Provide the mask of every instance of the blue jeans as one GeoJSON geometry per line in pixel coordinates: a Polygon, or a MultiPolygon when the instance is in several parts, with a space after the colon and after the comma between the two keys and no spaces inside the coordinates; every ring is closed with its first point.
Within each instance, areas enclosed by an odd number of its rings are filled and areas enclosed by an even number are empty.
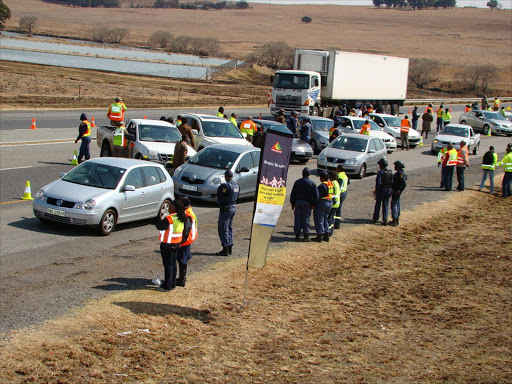
{"type": "Polygon", "coordinates": [[[483,175],[480,186],[480,190],[482,190],[484,188],[485,182],[488,176],[489,176],[490,182],[490,192],[491,194],[494,193],[494,170],[484,169],[483,170],[483,175]]]}
{"type": "Polygon", "coordinates": [[[329,226],[328,219],[329,213],[333,203],[330,200],[320,199],[318,203],[315,205],[313,214],[314,216],[315,228],[317,235],[321,235],[329,233],[329,226]]]}
{"type": "Polygon", "coordinates": [[[301,231],[305,234],[309,234],[310,230],[311,203],[307,201],[303,200],[297,200],[295,205],[294,218],[294,232],[296,235],[300,235],[301,231]]]}
{"type": "Polygon", "coordinates": [[[446,191],[451,191],[453,186],[453,175],[455,166],[446,166],[444,169],[444,186],[446,191]]]}
{"type": "Polygon", "coordinates": [[[505,172],[504,175],[502,183],[502,197],[508,197],[512,196],[511,188],[512,178],[512,172],[505,172]]]}
{"type": "Polygon", "coordinates": [[[436,129],[439,133],[440,129],[441,131],[443,127],[443,121],[442,117],[437,117],[436,124],[436,129]]]}
{"type": "Polygon", "coordinates": [[[232,224],[234,216],[236,212],[236,207],[228,207],[230,208],[220,209],[218,223],[218,232],[222,247],[228,247],[233,245],[233,235],[232,224]]]}
{"type": "Polygon", "coordinates": [[[462,191],[464,191],[465,187],[464,180],[464,174],[466,167],[456,167],[457,180],[458,182],[457,190],[462,191]]]}
{"type": "Polygon", "coordinates": [[[396,199],[392,199],[391,202],[391,215],[393,219],[398,219],[400,216],[400,198],[396,199]]]}
{"type": "Polygon", "coordinates": [[[91,137],[90,136],[86,136],[81,138],[81,143],[77,160],[79,164],[81,161],[82,157],[85,157],[85,161],[90,159],[90,153],[89,146],[91,141],[91,137]]]}

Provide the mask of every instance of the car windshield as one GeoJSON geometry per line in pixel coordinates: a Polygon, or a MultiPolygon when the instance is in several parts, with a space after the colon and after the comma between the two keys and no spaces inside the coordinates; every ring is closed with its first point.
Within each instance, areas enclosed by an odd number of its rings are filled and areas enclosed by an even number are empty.
{"type": "Polygon", "coordinates": [[[363,139],[353,137],[341,136],[330,144],[331,148],[334,148],[343,150],[361,152],[365,152],[368,141],[363,139]]]}
{"type": "Polygon", "coordinates": [[[108,189],[115,189],[119,183],[124,174],[126,169],[98,163],[87,161],[76,167],[64,176],[61,180],[72,183],[93,187],[108,189]]]}
{"type": "Polygon", "coordinates": [[[206,136],[213,137],[220,137],[239,138],[243,138],[243,137],[237,127],[235,127],[232,123],[228,121],[221,120],[219,121],[203,121],[202,124],[203,131],[206,136]]]}
{"type": "Polygon", "coordinates": [[[206,147],[191,158],[187,163],[191,164],[213,168],[224,169],[230,169],[236,161],[239,155],[239,153],[221,149],[209,147],[206,147]]]}
{"type": "Polygon", "coordinates": [[[493,120],[507,120],[506,118],[499,113],[495,112],[483,112],[485,116],[486,119],[493,120]]]}
{"type": "Polygon", "coordinates": [[[168,126],[148,125],[140,125],[139,128],[140,141],[159,142],[177,142],[181,140],[181,135],[178,129],[173,127],[168,126]]]}
{"type": "Polygon", "coordinates": [[[273,86],[274,88],[295,89],[309,89],[309,75],[305,74],[299,74],[277,73],[274,79],[273,86]]]}
{"type": "Polygon", "coordinates": [[[311,123],[314,129],[320,131],[328,131],[333,127],[334,123],[333,121],[327,120],[311,120],[311,123]]]}
{"type": "Polygon", "coordinates": [[[385,116],[381,117],[383,118],[388,126],[395,127],[401,127],[401,121],[398,117],[394,116],[385,116]]]}
{"type": "Polygon", "coordinates": [[[467,130],[466,128],[458,127],[447,125],[441,132],[442,134],[458,136],[462,137],[466,137],[467,135],[467,130]]]}
{"type": "MultiPolygon", "coordinates": [[[[363,120],[353,120],[353,122],[355,129],[360,130],[362,126],[366,122],[363,120]]],[[[382,131],[382,128],[377,125],[374,121],[370,120],[369,123],[370,121],[371,130],[376,131],[382,131]]]]}

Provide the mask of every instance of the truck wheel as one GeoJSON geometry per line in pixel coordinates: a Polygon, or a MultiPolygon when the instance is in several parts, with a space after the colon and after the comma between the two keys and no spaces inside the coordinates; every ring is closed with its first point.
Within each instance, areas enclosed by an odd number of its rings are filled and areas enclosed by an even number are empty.
{"type": "Polygon", "coordinates": [[[98,233],[103,236],[106,236],[110,235],[113,231],[116,225],[117,218],[116,215],[115,211],[112,209],[107,209],[103,215],[99,224],[97,230],[98,233]]]}
{"type": "Polygon", "coordinates": [[[464,120],[463,119],[460,123],[460,124],[467,125],[466,121],[464,120]]]}
{"type": "Polygon", "coordinates": [[[478,143],[473,150],[473,155],[477,155],[479,151],[479,149],[480,143],[478,143]]]}
{"type": "Polygon", "coordinates": [[[170,208],[170,202],[167,198],[162,204],[160,207],[160,208],[156,217],[157,220],[162,220],[166,217],[168,216],[170,208]]]}
{"type": "Polygon", "coordinates": [[[100,157],[110,157],[112,156],[110,146],[108,142],[104,141],[102,145],[100,153],[100,157]]]}
{"type": "Polygon", "coordinates": [[[359,179],[363,179],[365,177],[366,173],[366,165],[364,162],[361,166],[360,170],[357,176],[359,179]]]}
{"type": "Polygon", "coordinates": [[[489,130],[489,124],[488,126],[487,124],[483,126],[483,134],[486,135],[488,134],[489,130]]]}
{"type": "Polygon", "coordinates": [[[313,108],[313,113],[311,113],[315,116],[320,116],[320,109],[316,104],[313,108]]]}

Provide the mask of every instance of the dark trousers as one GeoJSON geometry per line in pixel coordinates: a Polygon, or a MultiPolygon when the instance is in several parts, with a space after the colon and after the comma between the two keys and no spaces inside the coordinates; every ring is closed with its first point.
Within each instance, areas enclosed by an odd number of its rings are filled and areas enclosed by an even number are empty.
{"type": "Polygon", "coordinates": [[[336,210],[334,218],[334,229],[339,229],[341,226],[341,221],[342,205],[345,200],[347,196],[347,191],[343,192],[342,192],[340,196],[340,204],[338,208],[336,208],[336,210]]]}
{"type": "Polygon", "coordinates": [[[443,121],[442,117],[437,117],[436,124],[436,129],[438,133],[441,129],[442,131],[443,125],[443,121]]]}
{"type": "Polygon", "coordinates": [[[512,178],[512,172],[505,172],[504,175],[502,182],[502,197],[508,197],[512,196],[511,188],[512,178]]]}
{"type": "Polygon", "coordinates": [[[191,244],[190,244],[186,246],[181,246],[178,251],[177,258],[178,262],[181,264],[186,265],[191,257],[191,244]]]}
{"type": "Polygon", "coordinates": [[[222,247],[228,247],[233,245],[233,235],[232,224],[234,216],[236,212],[236,207],[231,207],[229,208],[221,208],[219,213],[218,226],[218,232],[222,247]]]}
{"type": "Polygon", "coordinates": [[[318,203],[315,205],[313,214],[314,216],[315,230],[317,235],[321,235],[325,234],[329,232],[329,227],[328,218],[330,210],[332,206],[332,200],[320,199],[318,203]]]}
{"type": "Polygon", "coordinates": [[[177,264],[177,258],[179,247],[171,247],[167,244],[161,243],[160,247],[163,265],[164,267],[164,280],[161,285],[161,288],[168,290],[174,289],[176,286],[177,264]]]}
{"type": "Polygon", "coordinates": [[[297,200],[295,205],[294,218],[294,232],[296,235],[300,235],[301,231],[305,234],[309,234],[310,232],[311,203],[307,201],[303,200],[297,200]]]}
{"type": "Polygon", "coordinates": [[[464,191],[464,174],[466,167],[456,167],[457,180],[458,182],[457,190],[462,191],[464,191]]]}
{"type": "Polygon", "coordinates": [[[389,202],[391,195],[391,189],[387,188],[377,192],[376,197],[376,201],[374,209],[373,220],[375,222],[379,220],[380,211],[382,206],[382,214],[383,222],[387,222],[388,216],[389,206],[389,202]]]}
{"type": "Polygon", "coordinates": [[[77,159],[80,164],[82,158],[85,157],[85,161],[90,159],[90,153],[89,146],[91,141],[91,137],[90,136],[86,136],[81,138],[81,143],[79,151],[79,154],[77,159]]]}
{"type": "Polygon", "coordinates": [[[451,191],[453,186],[453,175],[455,166],[446,166],[444,169],[444,187],[446,191],[451,191]]]}
{"type": "Polygon", "coordinates": [[[441,170],[441,181],[440,186],[442,189],[445,185],[444,184],[446,176],[446,167],[442,167],[441,170]]]}

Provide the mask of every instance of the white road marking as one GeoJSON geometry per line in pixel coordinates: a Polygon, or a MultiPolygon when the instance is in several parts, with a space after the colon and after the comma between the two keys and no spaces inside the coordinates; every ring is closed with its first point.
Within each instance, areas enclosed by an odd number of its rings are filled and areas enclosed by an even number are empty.
{"type": "Polygon", "coordinates": [[[34,166],[20,166],[22,167],[18,167],[4,168],[0,169],[0,171],[11,170],[18,169],[22,169],[36,167],[34,166]]]}

